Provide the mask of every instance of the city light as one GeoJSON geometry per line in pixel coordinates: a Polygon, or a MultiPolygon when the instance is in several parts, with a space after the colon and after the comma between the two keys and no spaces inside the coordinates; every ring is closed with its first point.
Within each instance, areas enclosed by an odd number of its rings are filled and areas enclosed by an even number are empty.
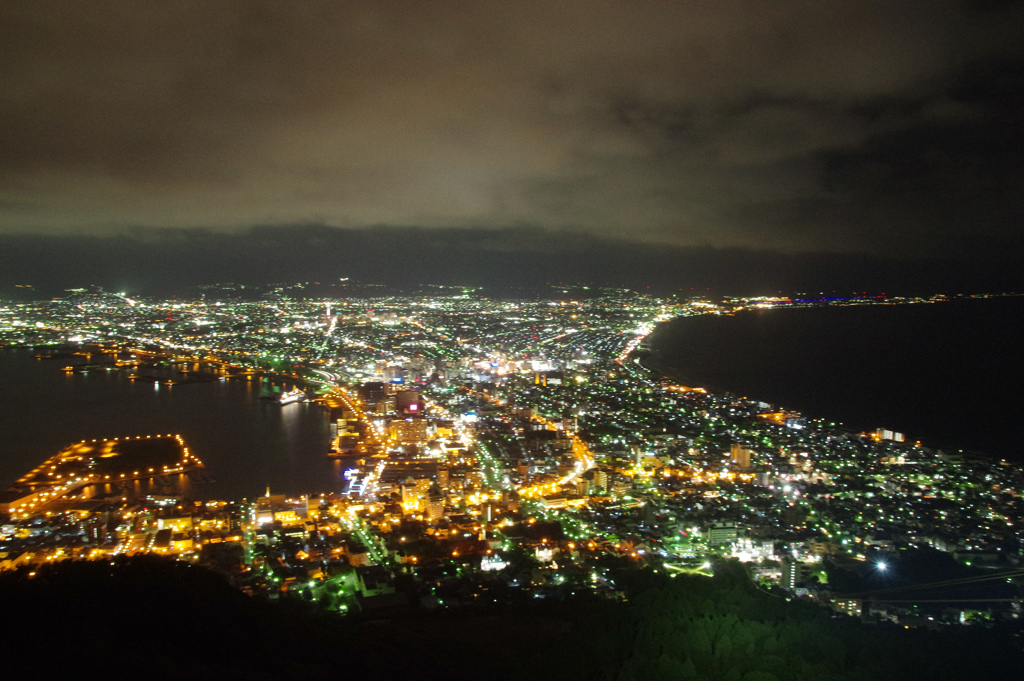
{"type": "Polygon", "coordinates": [[[333,612],[357,612],[357,596],[385,593],[399,573],[414,579],[451,561],[461,578],[484,571],[542,596],[545,589],[567,588],[577,570],[591,576],[582,587],[610,597],[615,590],[599,570],[605,560],[673,575],[710,578],[718,559],[742,560],[758,586],[827,605],[839,603],[823,576],[837,562],[868,563],[879,576],[892,573],[890,560],[867,558],[875,551],[929,547],[963,556],[966,566],[999,550],[998,538],[1017,529],[1019,486],[1010,468],[975,461],[968,470],[884,429],[855,435],[824,421],[766,403],[679,384],[644,367],[645,342],[658,324],[678,316],[717,315],[759,303],[668,300],[611,287],[586,300],[496,301],[464,293],[448,296],[386,296],[373,299],[288,299],[279,291],[269,300],[188,302],[96,297],[97,305],[59,300],[8,309],[0,341],[95,344],[60,357],[70,379],[94,371],[161,386],[241,381],[264,394],[275,413],[318,409],[331,429],[324,455],[334,465],[331,490],[297,490],[315,494],[266,494],[247,504],[226,500],[189,505],[181,496],[144,493],[150,479],[166,487],[206,469],[180,435],[119,433],[74,444],[19,477],[6,508],[12,519],[6,542],[35,542],[41,518],[53,534],[45,548],[17,554],[28,565],[150,553],[196,562],[214,544],[238,544],[244,557],[238,574],[270,593],[319,592],[339,582],[325,571],[332,560],[368,574],[362,585],[349,584],[330,600],[333,612]],[[526,556],[542,565],[528,584],[507,573],[526,556]],[[114,520],[101,522],[87,499],[102,493],[114,520]],[[913,540],[900,522],[915,517],[913,540]],[[146,454],[166,444],[165,454],[146,454]]]}

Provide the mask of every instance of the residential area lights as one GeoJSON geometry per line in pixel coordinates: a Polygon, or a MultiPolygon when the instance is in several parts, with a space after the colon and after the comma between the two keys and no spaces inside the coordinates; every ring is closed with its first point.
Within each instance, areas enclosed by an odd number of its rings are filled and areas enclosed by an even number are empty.
{"type": "MultiPolygon", "coordinates": [[[[710,574],[716,561],[731,558],[747,564],[751,578],[767,588],[851,613],[851,605],[826,577],[834,572],[869,577],[906,572],[895,564],[908,552],[928,551],[1002,574],[1022,562],[1024,478],[1016,467],[959,453],[944,453],[884,429],[866,434],[752,399],[718,394],[667,379],[651,369],[645,341],[660,323],[679,316],[726,314],[749,306],[915,303],[929,299],[813,301],[664,299],[616,288],[575,290],[546,299],[496,300],[461,290],[438,294],[311,296],[311,286],[293,284],[244,299],[233,289],[207,290],[203,299],[169,301],[80,292],[52,301],[0,304],[0,343],[48,347],[74,371],[111,370],[173,387],[183,380],[246,380],[297,386],[323,409],[333,428],[330,450],[343,484],[292,498],[269,493],[255,500],[193,502],[138,492],[127,481],[200,471],[202,464],[178,436],[143,436],[76,443],[18,479],[3,510],[12,518],[0,531],[0,570],[56,560],[151,552],[197,562],[238,550],[235,581],[249,592],[275,598],[294,592],[343,612],[373,607],[374,598],[394,594],[394,578],[406,574],[437,598],[438,607],[490,599],[495,582],[531,597],[586,590],[619,597],[608,566],[644,566],[670,574],[710,574]],[[172,439],[171,449],[146,450],[141,443],[172,439]]],[[[873,600],[859,606],[865,616],[898,620],[912,615],[909,605],[873,600]]],[[[1008,597],[987,607],[993,617],[1016,616],[1021,600],[1008,597]]]]}

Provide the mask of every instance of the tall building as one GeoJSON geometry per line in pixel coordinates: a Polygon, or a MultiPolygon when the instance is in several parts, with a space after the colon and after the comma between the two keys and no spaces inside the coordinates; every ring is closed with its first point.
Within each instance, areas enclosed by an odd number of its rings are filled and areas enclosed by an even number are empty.
{"type": "Polygon", "coordinates": [[[404,512],[419,512],[427,505],[428,497],[432,482],[429,478],[410,478],[400,485],[401,501],[404,512]]]}
{"type": "Polygon", "coordinates": [[[781,586],[790,592],[795,591],[797,584],[802,580],[802,566],[800,562],[792,558],[786,558],[782,559],[782,569],[781,586]]]}
{"type": "Polygon", "coordinates": [[[419,417],[424,415],[425,409],[425,402],[420,392],[412,390],[404,390],[395,393],[395,409],[399,416],[403,418],[408,417],[419,417]]]}
{"type": "Polygon", "coordinates": [[[733,444],[730,451],[731,461],[734,466],[741,468],[750,468],[751,464],[751,458],[752,450],[745,448],[738,444],[733,444]]]}
{"type": "Polygon", "coordinates": [[[357,390],[358,397],[365,405],[375,405],[385,400],[387,395],[385,382],[367,382],[360,385],[357,390]]]}
{"type": "Polygon", "coordinates": [[[428,518],[432,523],[444,518],[444,497],[435,489],[429,492],[427,500],[427,512],[428,518]]]}
{"type": "Polygon", "coordinates": [[[405,419],[397,419],[392,421],[389,428],[390,434],[393,439],[399,443],[404,444],[421,444],[427,442],[429,438],[428,433],[428,420],[423,418],[409,418],[405,419]]]}

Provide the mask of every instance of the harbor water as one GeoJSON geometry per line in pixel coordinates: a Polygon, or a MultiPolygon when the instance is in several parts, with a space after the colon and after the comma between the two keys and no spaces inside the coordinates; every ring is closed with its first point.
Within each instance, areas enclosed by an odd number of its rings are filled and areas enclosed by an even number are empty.
{"type": "MultiPolygon", "coordinates": [[[[65,373],[66,359],[36,360],[28,349],[0,350],[0,412],[3,426],[0,441],[0,484],[5,488],[42,461],[75,442],[85,439],[171,434],[180,434],[192,451],[207,467],[190,489],[195,499],[236,499],[260,497],[269,485],[273,493],[295,494],[339,491],[341,470],[326,455],[329,448],[328,410],[313,403],[281,404],[265,397],[270,387],[268,379],[256,377],[180,383],[170,386],[151,380],[129,380],[129,369],[65,373]]],[[[276,385],[278,391],[292,386],[276,385]]]]}

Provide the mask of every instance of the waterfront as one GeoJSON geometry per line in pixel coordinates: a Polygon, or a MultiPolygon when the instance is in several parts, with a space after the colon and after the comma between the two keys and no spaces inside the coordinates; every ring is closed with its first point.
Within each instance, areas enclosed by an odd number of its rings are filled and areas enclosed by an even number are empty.
{"type": "Polygon", "coordinates": [[[655,355],[648,362],[685,383],[733,393],[840,422],[854,429],[886,428],[902,432],[928,446],[973,450],[1017,461],[1024,460],[1015,424],[1024,405],[1019,389],[1024,377],[1019,349],[1024,346],[1024,298],[970,299],[931,304],[749,310],[730,316],[683,317],[662,325],[649,339],[655,355]]]}
{"type": "Polygon", "coordinates": [[[245,378],[167,386],[148,381],[129,381],[127,369],[84,373],[62,371],[62,360],[35,360],[29,350],[11,349],[0,352],[0,407],[3,411],[4,434],[0,444],[0,485],[6,487],[23,474],[70,444],[84,439],[179,433],[206,467],[207,482],[191,486],[195,498],[252,498],[263,493],[269,484],[274,492],[293,494],[334,490],[337,486],[338,474],[335,464],[326,457],[329,435],[326,409],[313,404],[299,403],[281,406],[272,400],[259,399],[265,380],[245,378]]]}
{"type": "MultiPolygon", "coordinates": [[[[41,496],[96,472],[111,476],[111,502],[104,505],[26,497],[33,489],[13,490],[0,571],[81,558],[108,559],[148,552],[218,566],[253,596],[294,597],[345,613],[384,593],[351,579],[352,568],[388,582],[400,570],[436,598],[434,607],[507,602],[584,591],[610,596],[609,563],[706,576],[719,557],[737,558],[765,588],[818,601],[834,611],[905,624],[921,620],[919,604],[868,605],[855,596],[877,585],[863,570],[885,570],[897,556],[943,554],[951,576],[978,563],[1014,572],[1020,568],[1022,470],[980,457],[941,456],[908,442],[851,435],[818,418],[789,420],[756,400],[684,389],[641,371],[630,355],[659,324],[676,316],[721,315],[765,301],[678,302],[610,289],[591,301],[497,301],[473,296],[393,297],[373,302],[271,298],[266,301],[138,301],[100,292],[5,308],[0,337],[27,347],[66,341],[122,348],[118,361],[147,356],[135,370],[104,365],[116,358],[62,354],[61,360],[33,361],[24,349],[7,356],[24,382],[1,394],[8,419],[26,432],[60,437],[34,453],[10,439],[22,460],[14,476],[35,465],[41,496]],[[136,475],[171,485],[175,461],[164,459],[120,469],[103,443],[99,465],[89,443],[38,466],[69,439],[137,434],[141,429],[180,433],[217,482],[183,494],[162,491],[140,505],[136,475]],[[243,506],[213,500],[256,496],[269,483],[275,492],[336,492],[339,471],[327,456],[323,407],[262,400],[264,372],[274,372],[285,391],[291,376],[360,386],[328,393],[340,412],[333,452],[373,454],[343,458],[348,494],[320,496],[313,504],[271,496],[243,506]],[[505,572],[518,556],[536,556],[547,580],[505,572]],[[449,588],[437,578],[446,573],[471,579],[449,588]],[[148,352],[156,346],[174,350],[157,359],[148,352]],[[80,371],[62,370],[64,362],[84,362],[80,371]],[[219,446],[204,442],[212,433],[225,439],[219,446]],[[829,582],[808,577],[825,569],[829,582]],[[308,434],[311,448],[295,448],[308,434]]],[[[990,594],[982,580],[973,594],[987,618],[1014,618],[1019,612],[1017,592],[990,594]]],[[[887,324],[861,308],[860,328],[883,327],[889,335],[909,334],[901,322],[925,305],[895,307],[887,324]]],[[[808,361],[823,344],[835,364],[839,348],[803,330],[786,348],[808,361]]],[[[750,335],[710,353],[728,365],[766,343],[750,335]]],[[[780,311],[781,317],[827,327],[834,309],[780,311]]],[[[965,624],[965,612],[926,604],[936,622],[965,624]]],[[[862,345],[879,341],[861,332],[862,345]]]]}
{"type": "MultiPolygon", "coordinates": [[[[1023,406],[1017,388],[1024,379],[1017,353],[1024,341],[1024,331],[1015,322],[1024,310],[1022,297],[932,304],[744,311],[732,316],[683,317],[660,326],[650,339],[656,364],[685,383],[709,386],[840,422],[854,429],[886,428],[901,431],[927,445],[974,450],[1019,461],[1021,457],[1012,423],[1023,406]]],[[[337,465],[324,456],[329,445],[326,412],[311,404],[280,405],[258,397],[267,384],[242,378],[167,386],[148,381],[128,381],[128,370],[64,373],[62,360],[34,360],[29,350],[9,350],[0,353],[0,405],[4,412],[5,434],[0,447],[0,482],[4,487],[54,453],[81,439],[180,433],[207,467],[210,481],[192,488],[198,498],[254,497],[266,488],[293,494],[336,490],[339,486],[337,465]]]]}

